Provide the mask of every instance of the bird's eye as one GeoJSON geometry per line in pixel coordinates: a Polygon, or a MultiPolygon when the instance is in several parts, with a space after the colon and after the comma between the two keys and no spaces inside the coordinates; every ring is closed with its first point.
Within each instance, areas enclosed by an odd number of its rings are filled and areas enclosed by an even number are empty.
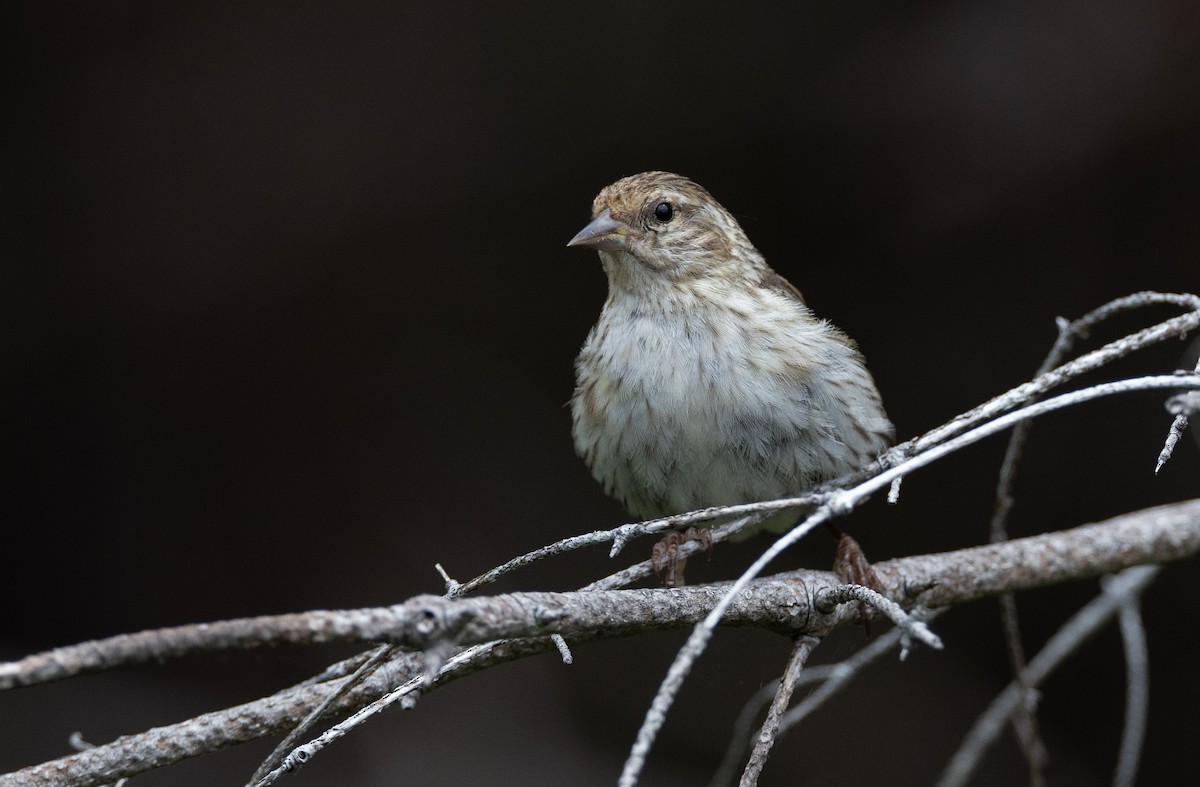
{"type": "Polygon", "coordinates": [[[668,202],[664,201],[659,203],[658,203],[654,210],[654,214],[657,220],[664,223],[669,222],[672,218],[674,214],[674,207],[668,202]]]}

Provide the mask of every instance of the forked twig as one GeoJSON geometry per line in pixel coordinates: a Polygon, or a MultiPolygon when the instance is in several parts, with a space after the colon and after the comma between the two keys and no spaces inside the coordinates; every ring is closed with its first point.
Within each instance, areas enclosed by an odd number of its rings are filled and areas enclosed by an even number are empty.
{"type": "MultiPolygon", "coordinates": [[[[712,625],[721,619],[732,600],[774,557],[820,523],[849,512],[877,490],[897,484],[903,477],[974,441],[1039,414],[1102,396],[1133,390],[1190,389],[1194,392],[1171,399],[1182,403],[1176,415],[1186,418],[1193,401],[1200,400],[1200,374],[1117,381],[1013,410],[1055,386],[1152,343],[1193,330],[1200,324],[1200,298],[1140,293],[1097,310],[1126,308],[1135,301],[1180,304],[1194,310],[1105,346],[1051,370],[887,454],[869,477],[865,473],[844,488],[785,500],[711,509],[572,538],[520,557],[461,585],[446,577],[448,595],[457,598],[539,558],[611,540],[614,554],[628,538],[662,531],[682,524],[745,516],[744,520],[717,527],[714,536],[755,526],[750,517],[787,508],[816,507],[803,523],[776,543],[740,579],[694,631],[650,710],[658,716],[652,725],[649,713],[621,783],[633,783],[641,766],[632,762],[647,728],[661,724],[675,691],[706,642],[712,625]]],[[[213,714],[177,725],[178,731],[164,729],[122,739],[122,745],[144,745],[150,765],[135,767],[126,762],[121,773],[133,774],[212,748],[279,731],[283,719],[300,719],[326,701],[331,711],[348,712],[359,709],[354,725],[371,713],[364,710],[369,692],[390,691],[388,702],[404,702],[424,686],[436,685],[505,660],[553,649],[554,643],[546,638],[495,641],[456,652],[451,650],[436,664],[419,669],[420,656],[394,653],[401,673],[419,684],[396,686],[372,673],[366,655],[351,659],[322,676],[330,685],[309,681],[274,698],[213,714]],[[172,735],[197,744],[186,753],[178,746],[163,760],[162,742],[173,740],[172,735]],[[343,677],[356,671],[372,675],[353,690],[337,688],[354,684],[343,677]],[[203,737],[210,732],[217,733],[210,741],[203,737]],[[433,670],[433,685],[425,676],[433,670]]],[[[186,644],[148,637],[122,654],[107,649],[94,659],[53,666],[60,678],[85,669],[102,669],[139,658],[165,656],[205,646],[201,635],[186,644]]],[[[56,761],[76,773],[116,773],[112,764],[120,754],[111,744],[56,761]]],[[[841,680],[843,672],[830,668],[830,680],[792,711],[779,717],[774,739],[788,727],[788,720],[841,680]]],[[[588,586],[592,589],[615,587],[649,574],[648,561],[588,586]]],[[[1137,751],[1138,726],[1131,720],[1124,736],[1130,751],[1137,751]]],[[[1136,761],[1123,753],[1117,774],[1136,770],[1136,761]]],[[[24,673],[5,672],[15,665],[2,665],[0,680],[21,680],[24,673]]],[[[325,733],[330,741],[354,726],[345,722],[325,733]]],[[[1132,693],[1129,701],[1130,717],[1144,715],[1132,693]]],[[[652,729],[639,755],[643,761],[655,736],[652,729]]],[[[195,627],[188,636],[206,633],[202,627],[195,627]]],[[[1127,646],[1132,654],[1136,643],[1127,636],[1127,646]]],[[[0,775],[0,784],[18,783],[0,775]]],[[[298,751],[311,754],[315,750],[307,746],[298,751]]],[[[584,634],[571,642],[588,641],[584,634]]],[[[1041,654],[1029,664],[1032,671],[1041,654]]],[[[1172,428],[1177,442],[1179,430],[1172,428]]]]}
{"type": "MultiPolygon", "coordinates": [[[[1161,570],[1158,566],[1141,566],[1124,571],[1105,586],[1104,592],[1087,604],[1058,631],[1029,663],[1024,683],[1029,686],[1037,687],[1070,655],[1116,615],[1122,608],[1145,589],[1161,570]]],[[[1019,706],[1025,689],[1021,682],[1015,680],[997,696],[968,733],[959,749],[950,761],[938,782],[939,787],[959,787],[967,783],[987,748],[998,736],[1006,721],[1019,706]]]]}
{"type": "Polygon", "coordinates": [[[877,491],[888,486],[894,478],[906,475],[968,445],[1012,426],[1020,421],[1093,399],[1129,391],[1180,388],[1200,389],[1200,375],[1174,375],[1138,378],[1103,384],[1047,399],[1007,413],[934,446],[849,489],[834,493],[807,518],[769,547],[734,583],[727,597],[697,626],[677,655],[653,700],[625,763],[619,782],[620,787],[633,787],[637,782],[649,751],[683,682],[694,663],[705,650],[714,630],[732,599],[776,557],[817,527],[852,510],[877,491]]]}

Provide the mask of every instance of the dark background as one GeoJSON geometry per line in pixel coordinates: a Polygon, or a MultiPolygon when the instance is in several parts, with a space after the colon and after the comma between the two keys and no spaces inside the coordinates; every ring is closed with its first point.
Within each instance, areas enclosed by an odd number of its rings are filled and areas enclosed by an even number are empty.
{"type": "MultiPolygon", "coordinates": [[[[440,587],[435,561],[461,580],[553,539],[627,521],[573,455],[567,409],[574,357],[605,296],[596,255],[566,248],[603,184],[648,168],[691,175],[735,213],[769,261],[863,347],[901,437],[913,436],[1030,377],[1054,339],[1054,316],[1076,317],[1112,298],[1142,289],[1198,291],[1200,82],[1195,3],[1073,0],[1054,4],[809,2],[767,11],[741,4],[494,4],[135,3],[25,8],[10,27],[3,265],[5,503],[0,657],[151,627],[259,614],[392,603],[440,587]]],[[[612,783],[682,632],[577,647],[571,668],[548,656],[488,671],[372,722],[322,755],[297,778],[304,784],[612,783]]],[[[778,747],[763,784],[929,783],[1008,674],[994,602],[965,608],[937,623],[949,649],[875,667],[845,697],[778,747]]],[[[332,648],[202,656],[0,695],[0,771],[63,754],[72,729],[97,742],[273,692],[351,651],[332,648]]],[[[1169,423],[1158,395],[1134,395],[1046,418],[1035,430],[1018,488],[1015,534],[1053,530],[1196,494],[1199,458],[1190,439],[1158,478],[1150,472],[1169,423]]],[[[651,757],[646,784],[702,784],[717,762],[741,702],[782,668],[789,643],[765,632],[722,631],[685,689],[651,757]]],[[[872,503],[845,523],[875,559],[983,542],[1003,440],[994,439],[908,478],[900,506],[872,503]]],[[[1115,759],[1125,683],[1118,639],[1110,629],[1045,688],[1042,713],[1054,784],[1106,783],[1115,759]]],[[[1156,784],[1194,760],[1193,562],[1171,567],[1148,597],[1153,690],[1143,778],[1156,784]]],[[[498,590],[574,588],[644,555],[640,541],[615,563],[598,547],[512,575],[498,590]]],[[[138,779],[148,785],[241,783],[270,746],[261,742],[138,779]]],[[[1022,597],[1031,650],[1097,589],[1090,581],[1022,597]]],[[[1095,380],[1174,369],[1187,347],[1175,341],[1106,370],[1095,380]]],[[[733,577],[764,544],[758,540],[692,565],[691,582],[733,577]]],[[[1009,738],[990,757],[980,784],[1021,783],[1025,769],[1009,738]]],[[[779,564],[827,566],[832,545],[818,537],[779,564]]],[[[846,657],[864,636],[853,630],[820,647],[818,661],[846,657]]],[[[1166,308],[1116,321],[1097,342],[1172,315],[1166,308]]]]}

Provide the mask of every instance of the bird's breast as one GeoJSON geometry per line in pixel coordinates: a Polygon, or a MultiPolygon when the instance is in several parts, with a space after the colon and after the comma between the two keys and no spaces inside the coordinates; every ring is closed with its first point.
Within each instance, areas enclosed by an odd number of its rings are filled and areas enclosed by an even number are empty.
{"type": "Polygon", "coordinates": [[[603,485],[635,514],[654,517],[703,505],[759,499],[781,493],[795,478],[796,437],[807,426],[809,392],[799,373],[779,351],[777,331],[757,332],[730,313],[712,314],[693,302],[671,310],[610,303],[586,342],[577,362],[577,386],[572,405],[576,447],[603,485]]]}

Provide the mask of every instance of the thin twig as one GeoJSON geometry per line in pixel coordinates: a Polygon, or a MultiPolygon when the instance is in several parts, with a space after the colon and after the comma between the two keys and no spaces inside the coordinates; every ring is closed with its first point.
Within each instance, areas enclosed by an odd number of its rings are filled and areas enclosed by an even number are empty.
{"type": "Polygon", "coordinates": [[[394,645],[382,645],[372,650],[369,656],[347,679],[336,684],[336,688],[287,734],[271,753],[259,766],[249,780],[252,785],[264,778],[307,731],[339,701],[363,681],[382,663],[393,656],[396,650],[394,645]]]}
{"type": "Polygon", "coordinates": [[[1006,643],[1010,667],[1015,680],[1022,685],[1020,706],[1011,719],[1016,736],[1029,768],[1029,787],[1042,787],[1045,783],[1045,770],[1048,759],[1048,751],[1041,736],[1037,713],[1039,694],[1032,686],[1027,685],[1026,672],[1028,663],[1022,643],[1015,596],[1011,593],[998,598],[1001,613],[1002,627],[1006,643]]]}
{"type": "MultiPolygon", "coordinates": [[[[1146,345],[1154,341],[1159,341],[1172,335],[1178,335],[1195,327],[1195,317],[1187,318],[1176,318],[1141,332],[1125,341],[1113,343],[1100,350],[1108,350],[1107,354],[1098,351],[1078,360],[1088,359],[1094,366],[1075,362],[1067,372],[1056,370],[1055,380],[1033,381],[1043,386],[1060,383],[1064,379],[1069,379],[1072,373],[1077,374],[1146,345]]],[[[987,404],[961,416],[949,425],[940,429],[942,434],[960,431],[965,423],[969,423],[973,417],[986,417],[987,404]]],[[[1037,386],[1018,388],[1003,397],[999,397],[990,404],[999,407],[998,400],[1003,399],[1002,407],[1010,407],[1019,402],[1032,390],[1036,393],[1037,386]]],[[[102,663],[84,664],[83,669],[100,669],[135,660],[138,655],[128,658],[129,654],[113,656],[111,652],[106,655],[107,660],[102,663]]],[[[789,501],[774,501],[770,503],[747,506],[741,509],[745,511],[756,510],[763,510],[772,505],[779,508],[790,507],[802,503],[800,497],[789,501]]],[[[856,503],[840,495],[834,495],[829,500],[830,510],[839,512],[853,507],[856,503]]],[[[888,475],[889,483],[929,462],[919,464],[904,464],[904,472],[888,475]]],[[[698,513],[699,518],[709,519],[725,515],[729,510],[714,510],[698,513]]],[[[920,445],[924,446],[936,441],[939,429],[922,437],[920,445]]],[[[5,677],[5,668],[13,665],[0,666],[0,681],[5,677]]],[[[56,677],[62,677],[72,673],[68,670],[56,672],[56,677]]],[[[81,665],[77,661],[71,669],[79,670],[81,665]]],[[[910,452],[915,443],[908,443],[910,452]]],[[[938,457],[932,457],[927,461],[933,461],[938,457]]],[[[196,648],[188,647],[188,653],[196,648]]],[[[158,659],[162,654],[151,656],[158,659]]],[[[1179,380],[1189,380],[1186,376],[1179,380]]],[[[958,443],[959,447],[966,443],[958,443]]]]}
{"type": "MultiPolygon", "coordinates": [[[[711,531],[711,543],[722,543],[732,536],[756,525],[776,510],[796,507],[797,501],[812,501],[816,496],[808,495],[803,497],[777,501],[771,501],[772,508],[753,511],[731,522],[713,527],[711,531]]],[[[584,591],[597,591],[617,589],[649,577],[654,573],[651,561],[647,559],[584,586],[579,590],[584,591]]],[[[700,540],[688,540],[679,545],[679,558],[684,559],[708,549],[708,545],[700,540]]],[[[705,510],[705,516],[714,511],[725,511],[730,508],[752,508],[761,504],[756,504],[705,510]]]]}
{"type": "MultiPolygon", "coordinates": [[[[1132,787],[1135,783],[1147,725],[1149,709],[1149,652],[1138,601],[1134,596],[1126,596],[1117,616],[1123,641],[1126,664],[1126,699],[1125,718],[1118,758],[1113,780],[1114,787],[1132,787]]],[[[1105,587],[1107,592],[1111,583],[1106,582],[1105,587]]]]}
{"type": "MultiPolygon", "coordinates": [[[[1028,420],[1017,425],[1010,435],[998,478],[995,508],[990,526],[990,541],[995,544],[1008,539],[1007,520],[1014,502],[1013,492],[1017,470],[1034,421],[1028,420]]],[[[1036,710],[1037,695],[1027,686],[1023,686],[1020,710],[1013,717],[1013,725],[1030,770],[1030,787],[1042,787],[1047,753],[1039,731],[1036,710]]],[[[1061,317],[1057,319],[1058,334],[1052,348],[1035,373],[1035,377],[1044,374],[1060,364],[1074,345],[1075,336],[1086,333],[1091,318],[1110,311],[1112,303],[1072,323],[1061,317]]],[[[1021,638],[1016,602],[1011,593],[999,598],[1004,637],[1013,675],[1021,681],[1027,662],[1021,638]]]]}
{"type": "MultiPolygon", "coordinates": [[[[596,544],[612,542],[610,557],[614,557],[629,539],[638,536],[655,534],[702,522],[748,514],[759,514],[809,506],[817,499],[815,495],[803,495],[797,497],[744,505],[712,507],[638,523],[626,524],[614,529],[570,537],[517,557],[466,582],[455,585],[447,595],[454,597],[464,596],[498,579],[506,574],[539,560],[596,544]]],[[[745,517],[713,531],[713,543],[728,539],[732,535],[751,528],[766,516],[745,517]]],[[[633,576],[628,582],[652,574],[647,560],[645,573],[633,576]]],[[[704,547],[697,544],[687,554],[693,553],[704,547]]]]}
{"type": "MultiPolygon", "coordinates": [[[[709,783],[708,787],[727,787],[736,775],[736,769],[749,749],[748,742],[755,727],[755,720],[776,694],[778,681],[783,680],[781,675],[777,681],[761,686],[745,703],[735,720],[726,751],[719,765],[709,783]]],[[[820,674],[826,676],[836,665],[825,665],[820,674]]],[[[801,676],[808,677],[814,669],[802,671],[801,676]]]]}
{"type": "MultiPolygon", "coordinates": [[[[797,676],[796,687],[813,683],[822,683],[796,707],[788,711],[781,719],[776,738],[781,738],[792,727],[852,682],[862,670],[898,645],[902,634],[900,629],[894,628],[870,641],[870,643],[839,663],[807,667],[797,676]]],[[[735,722],[726,752],[707,787],[726,787],[737,775],[736,770],[749,748],[751,729],[755,718],[775,695],[774,684],[769,684],[759,689],[745,704],[735,722]]],[[[930,619],[939,615],[944,610],[932,610],[929,615],[930,619]]]]}
{"type": "MultiPolygon", "coordinates": [[[[1023,418],[1097,396],[1144,387],[1200,387],[1200,380],[1193,376],[1182,375],[1168,378],[1146,378],[1109,384],[1054,398],[1009,414],[950,441],[845,492],[834,495],[800,526],[775,543],[734,585],[734,593],[739,592],[768,562],[814,527],[838,513],[844,513],[873,492],[889,484],[893,478],[906,474],[968,444],[1023,418]]],[[[627,769],[626,784],[632,784],[674,695],[695,658],[701,653],[714,625],[723,616],[732,594],[712,611],[705,623],[694,631],[688,647],[681,653],[644,724],[627,769]]],[[[129,653],[98,653],[96,648],[84,646],[81,659],[57,659],[58,651],[0,666],[0,684],[23,685],[39,680],[59,678],[85,670],[127,662],[129,653]],[[45,673],[31,668],[31,661],[44,668],[45,673]]],[[[304,626],[290,628],[292,635],[307,628],[310,642],[313,638],[310,622],[306,619],[304,626]]],[[[134,648],[134,658],[156,658],[147,649],[134,648]]],[[[191,648],[212,647],[212,642],[197,636],[191,648]]],[[[336,631],[343,622],[331,617],[331,631],[336,631]]],[[[177,651],[173,645],[159,655],[174,655],[177,651]]],[[[207,632],[210,627],[196,627],[207,632]]]]}
{"type": "MultiPolygon", "coordinates": [[[[599,531],[583,536],[563,540],[540,550],[527,553],[465,583],[454,580],[439,563],[434,566],[445,582],[446,598],[460,598],[514,570],[542,558],[613,539],[615,552],[628,536],[632,526],[626,525],[611,531],[599,531]]],[[[606,590],[623,587],[653,572],[648,559],[584,587],[583,591],[606,590]]],[[[311,725],[308,719],[300,727],[292,732],[259,767],[251,781],[259,781],[286,758],[284,754],[311,725]]],[[[718,543],[766,518],[768,512],[756,512],[712,529],[711,543],[718,543]]],[[[639,532],[655,532],[690,521],[699,521],[709,515],[708,510],[642,523],[648,526],[639,532]]],[[[307,744],[292,751],[288,764],[307,761],[323,747],[307,744]]],[[[572,657],[565,639],[558,633],[550,637],[566,664],[572,663],[572,657]]],[[[680,545],[680,557],[686,557],[705,548],[699,541],[690,541],[680,545]]],[[[341,685],[338,694],[343,694],[368,676],[371,670],[367,668],[359,671],[354,679],[341,685]]],[[[374,704],[369,707],[376,711],[386,708],[389,704],[374,704]]],[[[503,645],[500,640],[492,645],[503,645]]],[[[329,702],[337,698],[331,695],[329,702]]]]}
{"type": "MultiPolygon", "coordinates": [[[[921,591],[921,603],[933,606],[959,604],[987,596],[1086,577],[1132,565],[1180,559],[1200,552],[1200,499],[1127,514],[1099,524],[948,553],[898,559],[875,564],[876,572],[891,598],[902,599],[921,591]]],[[[29,783],[78,787],[106,783],[234,744],[287,731],[326,698],[332,687],[307,683],[267,698],[123,738],[81,753],[0,776],[0,787],[15,787],[29,783]]],[[[394,660],[334,705],[337,713],[351,712],[411,678],[425,674],[424,660],[419,654],[399,653],[394,660]]],[[[549,636],[495,643],[485,657],[477,656],[452,675],[456,678],[506,661],[553,649],[549,636]]],[[[841,581],[831,572],[793,571],[762,581],[777,583],[777,592],[794,601],[803,598],[806,585],[837,585],[841,581]]],[[[814,609],[818,637],[834,625],[846,625],[858,619],[856,608],[847,604],[826,617],[814,609]]],[[[701,597],[698,586],[671,590],[625,591],[629,593],[657,593],[663,601],[692,592],[701,597]]],[[[636,627],[622,628],[616,620],[604,636],[625,636],[640,633],[636,627]]],[[[586,643],[602,635],[598,632],[571,633],[572,643],[586,643]]],[[[615,596],[614,616],[626,615],[631,606],[622,596],[615,596]]],[[[441,604],[471,604],[482,599],[451,600],[434,598],[441,604]]],[[[729,594],[709,588],[709,605],[729,594]]]]}
{"type": "MultiPolygon", "coordinates": [[[[1169,337],[1181,335],[1200,326],[1200,297],[1188,294],[1139,292],[1115,300],[1097,309],[1072,323],[1072,332],[1082,336],[1095,324],[1121,311],[1152,304],[1171,304],[1191,309],[1193,313],[1168,320],[1125,338],[1112,342],[1065,367],[1056,370],[1054,375],[1045,374],[953,419],[947,424],[902,445],[885,456],[894,456],[887,463],[898,461],[1011,407],[1030,401],[1049,389],[1122,356],[1169,337]]],[[[702,522],[750,513],[806,507],[818,501],[818,495],[804,495],[798,497],[745,505],[713,507],[568,538],[517,557],[473,579],[455,586],[450,593],[455,597],[468,594],[510,572],[538,560],[595,544],[612,542],[614,556],[631,537],[658,533],[702,522]]],[[[753,523],[746,523],[743,528],[753,527],[753,523]]],[[[898,495],[898,480],[894,491],[898,495]]]]}
{"type": "MultiPolygon", "coordinates": [[[[901,643],[904,631],[898,629],[892,629],[841,663],[834,665],[824,683],[810,694],[799,704],[785,715],[781,722],[779,734],[783,734],[812,714],[853,681],[865,667],[876,661],[901,643]]],[[[943,613],[944,609],[928,611],[927,618],[932,619],[943,613]]]]}
{"type": "MultiPolygon", "coordinates": [[[[451,594],[467,593],[505,573],[538,558],[610,538],[613,542],[613,555],[618,551],[628,537],[637,534],[657,532],[694,521],[701,521],[729,514],[729,510],[722,512],[712,509],[702,512],[697,512],[639,525],[628,525],[606,533],[566,540],[548,548],[530,553],[463,585],[447,587],[451,594]]],[[[1182,302],[1195,307],[1196,299],[1186,300],[1189,296],[1161,296],[1151,293],[1143,293],[1120,300],[1129,303],[1136,301],[1153,300],[1160,302],[1182,302]]],[[[619,573],[606,582],[594,583],[597,587],[616,586],[626,583],[639,574],[643,576],[649,573],[647,563],[630,571],[619,573]]],[[[892,482],[893,493],[897,492],[902,476],[896,475],[892,482]]],[[[1111,304],[1095,313],[1100,314],[1107,308],[1122,308],[1111,304]]],[[[743,509],[763,511],[762,506],[755,509],[743,509]]],[[[1087,323],[1085,317],[1079,324],[1087,323]]]]}
{"type": "Polygon", "coordinates": [[[1200,388],[1200,375],[1176,375],[1137,378],[1098,385],[1045,400],[1005,414],[926,450],[849,489],[833,493],[806,519],[771,545],[734,583],[728,595],[694,631],[678,653],[648,710],[623,768],[619,783],[620,787],[633,787],[637,782],[649,751],[682,683],[695,661],[703,653],[712,634],[734,595],[742,591],[772,560],[815,528],[837,516],[848,513],[878,490],[888,486],[894,478],[906,475],[966,446],[1027,419],[1096,398],[1136,390],[1175,388],[1200,388]]]}
{"type": "MultiPolygon", "coordinates": [[[[447,582],[447,594],[453,596],[465,595],[509,572],[539,559],[589,545],[613,540],[611,555],[615,555],[629,538],[638,535],[661,532],[674,527],[750,512],[750,516],[714,531],[714,542],[723,540],[731,534],[752,528],[769,511],[801,507],[812,503],[817,496],[810,496],[741,506],[717,507],[570,538],[521,556],[466,583],[456,583],[438,566],[447,582]]],[[[1151,303],[1172,303],[1200,310],[1200,300],[1194,296],[1151,293],[1138,293],[1107,304],[1072,324],[1072,333],[1083,334],[1093,324],[1121,310],[1151,303]]],[[[1163,323],[1134,337],[1132,341],[1119,340],[1092,354],[1099,365],[1151,342],[1161,340],[1163,323]]],[[[650,561],[645,561],[585,587],[592,590],[619,587],[651,574],[650,561]]],[[[1031,709],[1019,731],[1029,755],[1036,783],[1038,742],[1034,717],[1031,709]]],[[[1015,604],[1010,600],[1004,608],[1009,611],[1007,624],[1010,631],[1016,631],[1015,604]]],[[[896,502],[903,474],[892,477],[889,500],[896,502]]],[[[1087,364],[1077,363],[1077,370],[1045,386],[1051,387],[1087,370],[1087,364]]],[[[922,438],[899,449],[898,456],[917,451],[922,438]]],[[[702,548],[697,542],[684,545],[684,557],[702,548]]],[[[1016,644],[1014,664],[1023,664],[1024,660],[1016,644]]],[[[964,428],[969,419],[969,413],[954,419],[964,428]]],[[[1025,387],[1031,387],[1050,376],[1044,374],[1025,387]]],[[[988,403],[996,404],[1020,389],[1015,390],[988,403]]],[[[1023,432],[1016,440],[1018,454],[1024,437],[1023,432]]],[[[1175,328],[1180,332],[1195,328],[1193,324],[1175,328]]],[[[1186,417],[1180,416],[1175,423],[1186,425],[1186,417]]],[[[1173,431],[1176,442],[1181,428],[1173,431]]],[[[1010,643],[1017,643],[1016,638],[1010,635],[1010,643]]],[[[1059,338],[1067,342],[1065,331],[1059,338]]],[[[986,404],[971,413],[986,409],[986,404]]],[[[1023,401],[1019,396],[1012,403],[1023,401]]],[[[1036,392],[1025,397],[1037,396],[1036,392]]]]}
{"type": "Polygon", "coordinates": [[[456,671],[471,668],[480,656],[490,654],[494,649],[494,642],[469,648],[456,654],[447,661],[429,682],[423,674],[414,677],[360,709],[342,722],[334,725],[316,738],[296,748],[284,758],[280,765],[260,777],[253,783],[253,787],[267,787],[284,774],[296,769],[305,764],[331,743],[344,736],[371,716],[401,702],[410,702],[414,694],[423,690],[428,682],[430,686],[453,678],[456,671]]]}
{"type": "Polygon", "coordinates": [[[809,532],[832,518],[834,506],[825,503],[805,520],[775,542],[737,580],[705,620],[695,626],[691,635],[677,655],[659,689],[644,719],[619,780],[620,787],[632,787],[636,784],[647,755],[683,681],[697,658],[702,654],[713,631],[735,598],[762,570],[775,557],[809,532]]]}
{"type": "MultiPolygon", "coordinates": [[[[1151,305],[1168,303],[1195,310],[1200,309],[1200,300],[1192,296],[1175,296],[1152,293],[1139,293],[1110,302],[1073,321],[1057,318],[1058,335],[1050,351],[1036,372],[1035,377],[1045,374],[1061,364],[1074,347],[1076,338],[1086,337],[1096,325],[1122,312],[1151,305]]],[[[1007,520],[1014,502],[1013,491],[1017,470],[1033,421],[1029,420],[1017,425],[1010,436],[997,484],[995,509],[990,528],[990,540],[994,543],[1008,539],[1007,520]]],[[[1036,712],[1038,694],[1026,685],[1023,690],[1021,707],[1012,720],[1017,737],[1029,766],[1029,787],[1040,787],[1045,784],[1046,746],[1041,738],[1036,712]]],[[[1013,675],[1022,681],[1027,662],[1021,639],[1016,599],[1007,594],[999,599],[1003,630],[1013,675]]],[[[1175,419],[1155,469],[1156,474],[1170,457],[1174,447],[1187,424],[1186,414],[1175,419]]]]}
{"type": "MultiPolygon", "coordinates": [[[[1163,447],[1156,461],[1155,471],[1156,475],[1171,457],[1175,447],[1189,424],[1189,416],[1195,415],[1200,412],[1200,394],[1193,392],[1173,397],[1167,401],[1167,410],[1175,415],[1163,447]]],[[[1200,360],[1196,365],[1197,372],[1200,373],[1200,360]]],[[[1196,441],[1200,444],[1200,438],[1196,441]]]]}
{"type": "Polygon", "coordinates": [[[846,584],[819,593],[815,602],[818,609],[830,608],[853,601],[867,604],[884,614],[902,633],[900,659],[904,661],[910,649],[910,641],[915,638],[933,649],[943,649],[941,640],[926,625],[923,621],[908,613],[897,603],[887,598],[877,591],[862,585],[846,584]]]}
{"type": "Polygon", "coordinates": [[[809,635],[802,635],[797,640],[780,681],[779,687],[759,733],[756,743],[740,780],[740,787],[756,787],[760,775],[775,741],[781,718],[787,709],[800,674],[812,651],[820,642],[819,638],[809,635]]]}
{"type": "MultiPolygon", "coordinates": [[[[1029,663],[1026,684],[1037,687],[1069,656],[1118,613],[1121,607],[1144,590],[1160,571],[1159,566],[1140,566],[1126,571],[1113,579],[1099,596],[1091,601],[1070,619],[1029,663]]],[[[1015,680],[997,696],[968,733],[959,749],[950,761],[938,782],[939,787],[956,787],[967,783],[990,744],[996,740],[1006,721],[1019,706],[1025,688],[1015,680]]]]}
{"type": "Polygon", "coordinates": [[[1145,292],[1127,296],[1098,309],[1093,314],[1103,313],[1110,309],[1120,309],[1125,301],[1136,301],[1168,303],[1184,306],[1192,310],[1116,340],[1047,372],[956,417],[919,437],[898,445],[885,454],[880,461],[886,465],[893,465],[912,455],[944,442],[948,438],[989,420],[1017,405],[1033,400],[1061,384],[1139,350],[1168,339],[1182,337],[1200,326],[1200,297],[1188,294],[1169,294],[1145,292]]]}

